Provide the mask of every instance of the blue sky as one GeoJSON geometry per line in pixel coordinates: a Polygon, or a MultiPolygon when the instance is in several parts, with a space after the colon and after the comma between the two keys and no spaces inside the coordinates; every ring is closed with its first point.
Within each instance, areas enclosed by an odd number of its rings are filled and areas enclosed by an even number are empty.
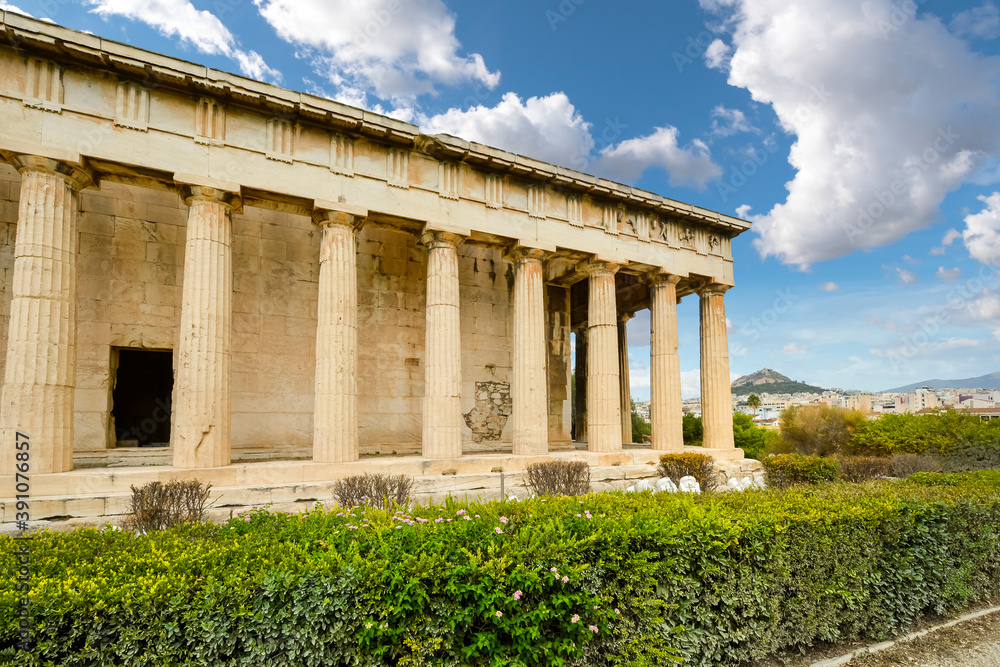
{"type": "MultiPolygon", "coordinates": [[[[799,380],[831,387],[878,390],[934,377],[955,378],[1000,371],[1000,122],[1000,12],[993,2],[927,0],[718,0],[613,3],[600,0],[498,1],[378,0],[0,0],[0,6],[127,43],[373,109],[418,124],[427,132],[447,132],[643,187],[660,194],[752,220],[754,228],[733,242],[737,286],[726,295],[733,377],[767,366],[799,380]]],[[[697,299],[687,298],[678,307],[685,396],[698,395],[697,299]]],[[[648,398],[648,313],[640,313],[629,325],[633,394],[648,398]]]]}

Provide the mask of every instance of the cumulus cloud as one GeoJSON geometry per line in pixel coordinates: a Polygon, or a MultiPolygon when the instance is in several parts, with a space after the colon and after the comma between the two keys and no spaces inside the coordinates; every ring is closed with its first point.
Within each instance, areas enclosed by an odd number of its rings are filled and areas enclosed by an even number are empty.
{"type": "Polygon", "coordinates": [[[587,171],[619,181],[636,182],[648,168],[660,168],[667,172],[670,184],[703,187],[707,181],[721,174],[720,168],[712,161],[708,147],[697,139],[687,148],[678,144],[678,130],[673,127],[657,128],[652,134],[607,145],[595,155],[594,150],[600,144],[593,134],[599,134],[601,145],[621,134],[627,127],[615,119],[596,129],[580,114],[566,95],[560,92],[524,100],[511,91],[494,107],[479,105],[466,110],[455,109],[433,116],[420,116],[416,119],[424,132],[450,134],[556,164],[587,171]]]}
{"type": "Polygon", "coordinates": [[[787,198],[754,219],[758,252],[801,267],[848,254],[856,249],[883,246],[933,222],[942,199],[972,175],[985,155],[1000,150],[1000,138],[995,121],[999,105],[995,84],[1000,70],[1000,58],[979,54],[931,15],[908,16],[891,0],[799,0],[700,0],[703,7],[720,13],[732,39],[733,50],[728,63],[729,84],[747,89],[757,102],[771,105],[785,131],[796,136],[788,159],[797,172],[787,186],[787,198]]]}
{"type": "Polygon", "coordinates": [[[972,257],[985,264],[1000,262],[1000,192],[995,192],[990,195],[977,197],[987,205],[981,212],[965,216],[966,229],[962,232],[962,237],[967,249],[972,257]]]}
{"type": "Polygon", "coordinates": [[[711,114],[713,118],[711,129],[711,134],[720,137],[725,137],[734,135],[743,132],[758,132],[759,130],[750,124],[743,111],[736,109],[728,109],[722,105],[718,105],[712,109],[711,114]]]}
{"type": "Polygon", "coordinates": [[[942,239],[940,246],[931,249],[930,254],[935,255],[941,255],[945,254],[947,248],[953,244],[955,240],[962,238],[962,233],[952,227],[946,233],[942,239]]]}
{"type": "Polygon", "coordinates": [[[942,265],[936,272],[937,277],[944,282],[953,282],[957,280],[961,277],[961,268],[954,268],[947,271],[942,265]]]}
{"type": "Polygon", "coordinates": [[[782,349],[783,352],[791,354],[803,353],[809,350],[808,346],[794,342],[788,342],[782,349]]]}
{"type": "Polygon", "coordinates": [[[27,12],[14,5],[4,2],[0,1],[0,11],[8,11],[18,13],[29,17],[32,15],[27,12]]]}
{"type": "Polygon", "coordinates": [[[210,12],[196,9],[189,0],[86,0],[91,7],[90,11],[103,17],[116,16],[144,22],[168,37],[179,37],[182,43],[189,44],[203,53],[230,57],[238,63],[242,74],[249,77],[274,81],[280,80],[280,73],[266,65],[262,57],[254,51],[244,51],[237,48],[234,36],[217,17],[210,12]]]}
{"type": "Polygon", "coordinates": [[[490,71],[480,54],[461,55],[459,42],[455,35],[455,17],[442,0],[255,0],[260,13],[282,38],[305,49],[302,53],[333,84],[345,95],[356,97],[371,89],[381,99],[411,98],[433,92],[437,84],[451,85],[470,82],[493,88],[499,83],[500,73],[490,71]]]}
{"type": "Polygon", "coordinates": [[[950,23],[950,28],[956,35],[975,38],[992,39],[1000,36],[1000,10],[991,2],[987,2],[981,6],[960,12],[955,15],[950,23]]]}
{"type": "Polygon", "coordinates": [[[833,282],[827,282],[820,285],[819,290],[827,292],[836,292],[840,290],[839,285],[833,282]]]}

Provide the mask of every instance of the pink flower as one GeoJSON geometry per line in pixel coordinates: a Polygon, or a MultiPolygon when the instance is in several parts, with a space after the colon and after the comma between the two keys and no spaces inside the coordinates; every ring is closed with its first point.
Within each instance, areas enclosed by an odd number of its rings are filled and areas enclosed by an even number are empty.
{"type": "Polygon", "coordinates": [[[620,615],[621,612],[620,611],[618,608],[614,608],[614,613],[615,611],[616,615],[620,615]]]}
{"type": "Polygon", "coordinates": [[[515,601],[520,600],[523,594],[522,590],[518,590],[513,594],[513,598],[515,601]]]}
{"type": "Polygon", "coordinates": [[[434,523],[440,523],[444,521],[444,519],[440,517],[439,517],[434,520],[434,523]]]}
{"type": "Polygon", "coordinates": [[[503,532],[501,528],[496,526],[495,531],[498,534],[502,534],[503,532]]]}
{"type": "Polygon", "coordinates": [[[563,576],[561,581],[566,584],[569,580],[568,576],[563,576]]]}
{"type": "Polygon", "coordinates": [[[597,633],[599,629],[598,626],[594,625],[590,625],[589,628],[591,632],[596,634],[597,633]]]}
{"type": "Polygon", "coordinates": [[[506,517],[502,516],[499,519],[501,523],[505,524],[508,523],[508,519],[506,517]]]}
{"type": "Polygon", "coordinates": [[[550,571],[554,573],[558,573],[558,571],[556,567],[552,567],[551,566],[550,571]]]}
{"type": "Polygon", "coordinates": [[[579,614],[574,614],[572,618],[571,619],[571,623],[575,624],[579,622],[580,618],[579,614]]]}
{"type": "Polygon", "coordinates": [[[466,510],[462,509],[461,509],[456,512],[456,516],[461,516],[465,514],[466,514],[466,510]]]}
{"type": "Polygon", "coordinates": [[[503,616],[502,611],[496,611],[496,617],[500,618],[501,617],[503,616]]]}

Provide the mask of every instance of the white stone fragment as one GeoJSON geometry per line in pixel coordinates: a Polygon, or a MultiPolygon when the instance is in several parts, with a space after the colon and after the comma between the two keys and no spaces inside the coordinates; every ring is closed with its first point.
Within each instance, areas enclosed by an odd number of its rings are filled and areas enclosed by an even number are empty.
{"type": "Polygon", "coordinates": [[[693,476],[685,476],[680,479],[679,490],[682,492],[701,493],[700,486],[697,481],[693,476]]]}

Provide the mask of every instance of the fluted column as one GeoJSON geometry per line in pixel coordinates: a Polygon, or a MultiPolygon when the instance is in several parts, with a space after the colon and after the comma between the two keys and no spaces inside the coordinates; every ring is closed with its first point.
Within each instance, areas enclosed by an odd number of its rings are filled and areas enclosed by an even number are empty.
{"type": "Polygon", "coordinates": [[[15,474],[17,432],[29,437],[30,445],[30,474],[72,471],[74,403],[76,368],[76,275],[78,190],[91,183],[91,175],[78,166],[41,157],[19,155],[7,157],[21,174],[20,202],[15,245],[11,305],[0,415],[0,475],[15,474]]]}
{"type": "Polygon", "coordinates": [[[676,286],[680,277],[672,275],[656,275],[651,281],[651,406],[652,448],[656,450],[681,450],[683,445],[681,374],[678,352],[678,335],[676,286]]]}
{"type": "Polygon", "coordinates": [[[462,456],[461,423],[461,352],[459,302],[459,276],[457,248],[464,239],[458,235],[446,232],[430,231],[421,236],[421,242],[428,247],[426,291],[425,382],[423,405],[422,454],[426,458],[438,459],[457,458],[462,456]]]}
{"type": "Polygon", "coordinates": [[[359,460],[358,420],[357,415],[358,320],[356,246],[355,232],[358,224],[364,219],[348,213],[319,209],[314,215],[314,220],[322,229],[320,260],[316,352],[313,460],[320,462],[346,462],[359,460]]]}
{"type": "Polygon", "coordinates": [[[542,263],[545,251],[520,247],[511,254],[514,264],[513,337],[513,380],[511,391],[513,406],[513,454],[518,455],[538,455],[548,452],[548,420],[544,288],[542,263]]]}
{"type": "Polygon", "coordinates": [[[588,447],[591,452],[615,452],[621,450],[622,433],[618,349],[618,331],[615,279],[617,265],[606,262],[592,262],[587,268],[589,275],[587,395],[588,447]]]}
{"type": "Polygon", "coordinates": [[[231,461],[231,316],[232,290],[231,215],[240,205],[239,194],[215,188],[191,185],[184,188],[184,199],[189,207],[182,292],[182,304],[172,429],[174,467],[203,468],[229,465],[231,461]]]}
{"type": "Polygon", "coordinates": [[[623,443],[632,443],[631,397],[630,388],[630,375],[628,351],[627,322],[634,317],[634,313],[621,313],[618,317],[618,346],[621,424],[623,443]]]}
{"type": "Polygon", "coordinates": [[[698,290],[700,302],[701,354],[701,397],[704,434],[703,447],[713,449],[735,449],[732,421],[731,388],[724,295],[729,286],[712,284],[698,290]]]}

